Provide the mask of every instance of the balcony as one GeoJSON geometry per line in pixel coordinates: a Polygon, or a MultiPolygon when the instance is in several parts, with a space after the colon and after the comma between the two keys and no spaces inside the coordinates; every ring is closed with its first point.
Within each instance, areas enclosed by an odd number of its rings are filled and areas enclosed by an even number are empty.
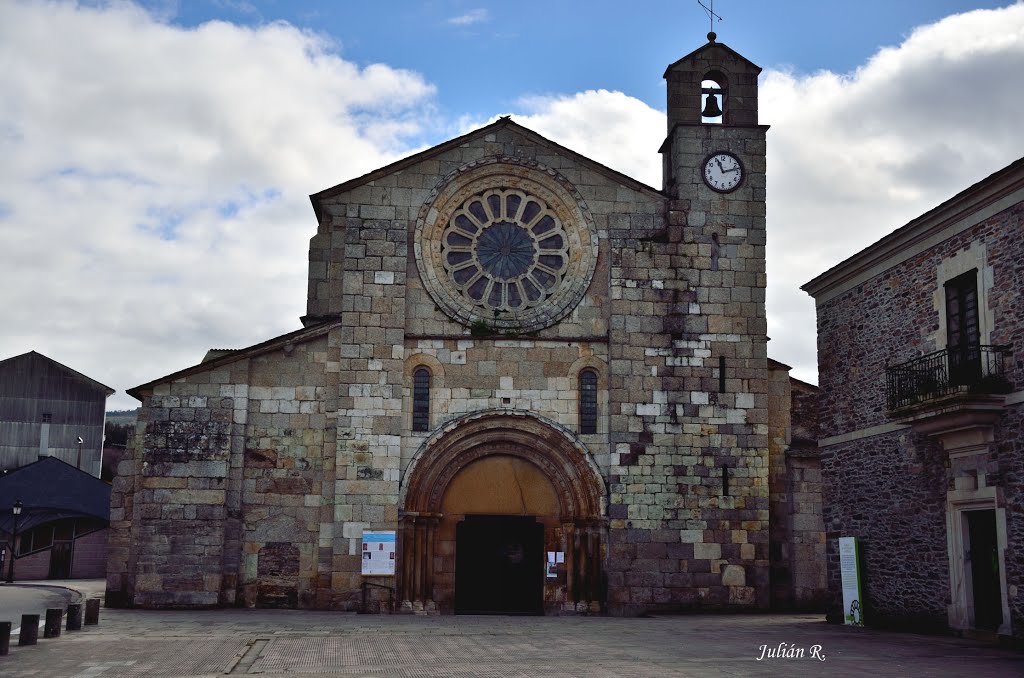
{"type": "Polygon", "coordinates": [[[1011,354],[1009,346],[993,346],[980,345],[954,349],[946,349],[919,357],[902,364],[886,368],[887,404],[891,413],[962,394],[1004,394],[1010,392],[1012,386],[1006,376],[1006,365],[1011,354]]]}
{"type": "Polygon", "coordinates": [[[894,422],[909,425],[916,431],[937,438],[951,458],[987,453],[992,441],[993,428],[1002,414],[1006,395],[1013,389],[1007,375],[1007,364],[1011,355],[1009,346],[992,346],[976,345],[958,349],[938,351],[886,369],[889,416],[894,422]]]}

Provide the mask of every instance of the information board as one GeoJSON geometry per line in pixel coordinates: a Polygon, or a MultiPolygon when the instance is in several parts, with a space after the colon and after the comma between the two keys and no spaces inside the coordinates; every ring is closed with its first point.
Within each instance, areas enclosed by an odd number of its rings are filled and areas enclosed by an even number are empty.
{"type": "Polygon", "coordinates": [[[849,625],[863,625],[863,619],[861,575],[859,564],[859,545],[856,537],[840,537],[839,542],[840,567],[844,612],[844,622],[849,625]]]}
{"type": "Polygon", "coordinates": [[[379,576],[391,576],[395,574],[396,542],[396,531],[380,531],[364,530],[362,537],[362,575],[379,576]]]}

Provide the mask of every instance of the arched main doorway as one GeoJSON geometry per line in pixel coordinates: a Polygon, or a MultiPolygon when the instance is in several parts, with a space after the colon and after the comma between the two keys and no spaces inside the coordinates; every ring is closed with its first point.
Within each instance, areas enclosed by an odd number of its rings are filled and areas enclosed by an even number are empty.
{"type": "Polygon", "coordinates": [[[587,450],[567,430],[526,412],[492,411],[469,415],[449,423],[421,446],[406,472],[401,494],[398,594],[404,610],[435,609],[445,612],[528,613],[599,610],[603,601],[602,560],[605,497],[603,481],[587,450]]]}

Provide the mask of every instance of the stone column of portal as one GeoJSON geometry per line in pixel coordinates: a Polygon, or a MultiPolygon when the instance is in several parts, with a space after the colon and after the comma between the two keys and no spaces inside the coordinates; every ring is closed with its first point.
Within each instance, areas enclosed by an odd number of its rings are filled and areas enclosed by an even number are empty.
{"type": "Polygon", "coordinates": [[[585,525],[577,524],[574,530],[574,543],[575,556],[577,563],[577,575],[576,594],[577,611],[580,611],[580,605],[586,605],[588,594],[588,583],[587,570],[589,566],[586,551],[586,529],[585,525]]]}
{"type": "Polygon", "coordinates": [[[424,584],[423,577],[425,566],[424,560],[425,550],[425,524],[418,515],[415,519],[414,528],[415,538],[414,547],[413,598],[413,610],[418,612],[423,610],[423,598],[424,584]]]}
{"type": "Polygon", "coordinates": [[[404,612],[411,612],[413,599],[414,541],[414,526],[415,516],[404,515],[401,520],[402,541],[401,558],[401,569],[399,575],[401,589],[399,593],[401,597],[400,609],[404,612]]]}
{"type": "Polygon", "coordinates": [[[585,553],[586,571],[586,593],[584,601],[589,612],[598,599],[597,592],[598,584],[599,560],[595,555],[595,544],[597,540],[597,536],[596,529],[592,521],[588,521],[584,527],[585,541],[584,549],[585,553]]]}
{"type": "Polygon", "coordinates": [[[590,527],[590,556],[591,570],[590,607],[592,612],[600,612],[600,604],[603,597],[601,563],[601,527],[599,523],[592,523],[590,527]]]}
{"type": "Polygon", "coordinates": [[[426,525],[426,562],[424,570],[424,609],[428,611],[436,611],[436,605],[433,597],[434,575],[434,545],[438,526],[441,518],[441,514],[434,514],[425,517],[424,521],[426,525]]]}
{"type": "Polygon", "coordinates": [[[575,532],[573,523],[564,523],[562,527],[565,540],[565,567],[567,576],[565,605],[566,609],[574,607],[575,600],[576,582],[575,569],[576,559],[574,555],[575,532]]]}
{"type": "Polygon", "coordinates": [[[581,528],[581,548],[583,555],[583,559],[584,567],[582,568],[584,585],[581,601],[588,609],[590,604],[593,599],[593,582],[592,537],[592,531],[589,523],[584,523],[581,528]]]}

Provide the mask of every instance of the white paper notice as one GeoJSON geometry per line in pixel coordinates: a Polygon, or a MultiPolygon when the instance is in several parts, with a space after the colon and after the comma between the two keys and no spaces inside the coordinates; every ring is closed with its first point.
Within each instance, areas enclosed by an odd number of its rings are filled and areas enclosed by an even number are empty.
{"type": "Polygon", "coordinates": [[[372,576],[390,576],[395,575],[396,531],[374,531],[364,530],[362,537],[362,574],[372,576]]]}

